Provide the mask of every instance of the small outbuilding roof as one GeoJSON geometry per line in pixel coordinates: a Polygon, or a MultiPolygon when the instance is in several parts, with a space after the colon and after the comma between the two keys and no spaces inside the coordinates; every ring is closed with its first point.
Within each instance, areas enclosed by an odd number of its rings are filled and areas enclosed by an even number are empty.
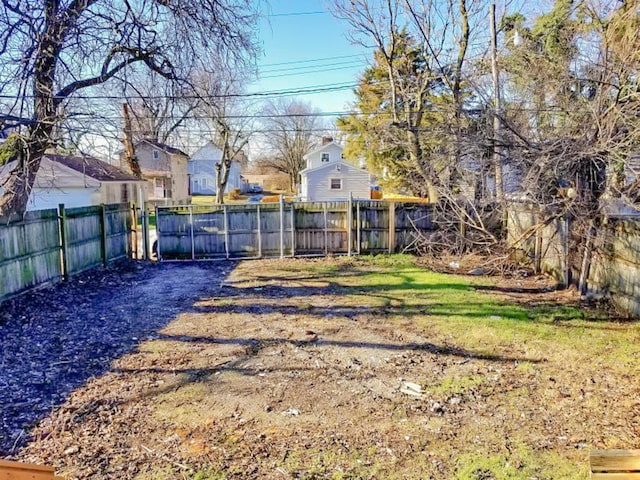
{"type": "Polygon", "coordinates": [[[125,172],[119,168],[106,162],[100,160],[93,157],[85,157],[69,156],[54,154],[47,154],[46,157],[50,160],[61,164],[94,179],[104,182],[125,182],[144,181],[135,176],[125,172]]]}

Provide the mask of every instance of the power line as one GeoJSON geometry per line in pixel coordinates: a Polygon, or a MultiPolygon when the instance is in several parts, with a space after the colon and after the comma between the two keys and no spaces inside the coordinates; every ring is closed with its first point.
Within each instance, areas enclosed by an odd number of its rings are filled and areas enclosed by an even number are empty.
{"type": "MultiPolygon", "coordinates": [[[[180,95],[180,98],[187,99],[203,99],[226,98],[270,97],[293,95],[313,94],[354,88],[358,84],[351,82],[341,82],[337,83],[321,84],[320,85],[300,87],[301,88],[253,92],[241,94],[220,94],[198,95],[180,95]]],[[[131,98],[124,94],[112,95],[75,95],[69,98],[76,99],[95,100],[99,99],[114,100],[131,98]]],[[[31,99],[36,97],[32,94],[14,95],[0,94],[0,99],[31,99]]],[[[145,95],[144,98],[149,99],[166,99],[175,98],[178,96],[160,95],[145,95]]],[[[53,97],[65,100],[68,97],[53,97]]]]}
{"type": "Polygon", "coordinates": [[[363,58],[359,60],[352,60],[340,62],[325,63],[321,64],[314,65],[298,66],[294,66],[282,68],[273,68],[259,71],[261,73],[280,73],[290,71],[296,71],[310,69],[322,69],[327,67],[342,66],[350,66],[365,65],[366,63],[363,58]]]}
{"type": "MultiPolygon", "coordinates": [[[[322,73],[333,71],[344,70],[346,67],[335,67],[331,68],[316,70],[311,70],[303,72],[291,73],[263,76],[259,78],[263,79],[276,78],[286,77],[290,77],[309,74],[322,73]]],[[[351,66],[362,65],[361,61],[351,66]]]]}
{"type": "Polygon", "coordinates": [[[323,61],[327,61],[341,59],[351,58],[358,57],[362,57],[362,55],[344,55],[340,56],[336,56],[313,59],[297,60],[284,62],[264,64],[260,65],[263,67],[268,67],[275,66],[296,64],[307,63],[314,63],[323,61]]]}
{"type": "Polygon", "coordinates": [[[289,12],[283,13],[269,14],[265,16],[270,17],[281,17],[298,16],[317,15],[322,14],[326,14],[329,12],[323,11],[307,11],[305,12],[289,12]]]}

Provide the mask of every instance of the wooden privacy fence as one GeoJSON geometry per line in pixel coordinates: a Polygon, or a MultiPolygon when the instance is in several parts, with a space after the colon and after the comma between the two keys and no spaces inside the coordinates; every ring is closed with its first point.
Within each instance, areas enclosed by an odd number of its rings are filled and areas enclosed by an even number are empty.
{"type": "Polygon", "coordinates": [[[21,219],[0,217],[0,301],[40,284],[69,276],[100,265],[106,265],[111,262],[128,257],[131,251],[132,209],[128,204],[118,204],[67,209],[62,205],[55,209],[27,212],[21,219]]]}
{"type": "Polygon", "coordinates": [[[411,204],[353,200],[341,202],[298,202],[288,203],[199,206],[157,207],[156,216],[158,259],[213,259],[254,258],[280,256],[314,256],[337,254],[397,252],[412,250],[420,234],[433,230],[432,215],[432,206],[427,204],[411,204]]]}

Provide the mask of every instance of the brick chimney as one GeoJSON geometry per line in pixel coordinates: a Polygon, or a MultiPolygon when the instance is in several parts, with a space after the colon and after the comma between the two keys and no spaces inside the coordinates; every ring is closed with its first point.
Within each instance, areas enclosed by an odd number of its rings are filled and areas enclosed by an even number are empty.
{"type": "Polygon", "coordinates": [[[329,136],[323,136],[322,139],[322,144],[323,146],[328,144],[332,142],[333,142],[333,137],[329,136]]]}

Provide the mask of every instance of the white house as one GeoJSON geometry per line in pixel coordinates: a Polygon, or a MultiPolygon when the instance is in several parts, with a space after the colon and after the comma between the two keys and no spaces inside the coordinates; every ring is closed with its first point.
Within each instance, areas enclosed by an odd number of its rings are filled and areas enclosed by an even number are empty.
{"type": "Polygon", "coordinates": [[[370,199],[371,180],[370,175],[366,170],[359,168],[345,161],[342,155],[343,148],[330,138],[323,138],[323,145],[304,156],[308,166],[300,172],[300,196],[303,201],[319,201],[346,200],[351,196],[355,199],[370,199]]]}
{"type": "MultiPolygon", "coordinates": [[[[42,159],[27,205],[27,211],[55,208],[62,203],[68,208],[114,203],[145,200],[142,194],[144,181],[124,172],[116,167],[107,163],[91,157],[76,157],[51,154],[46,154],[42,159]]],[[[0,167],[0,184],[1,186],[16,164],[15,160],[0,167]]]]}
{"type": "MultiPolygon", "coordinates": [[[[191,195],[212,195],[216,194],[216,170],[215,166],[221,162],[222,156],[222,150],[210,141],[199,149],[189,158],[188,165],[188,170],[190,177],[191,195]]],[[[246,191],[246,185],[241,175],[241,164],[234,160],[231,165],[227,184],[225,190],[226,194],[237,188],[242,191],[246,191]]]]}

